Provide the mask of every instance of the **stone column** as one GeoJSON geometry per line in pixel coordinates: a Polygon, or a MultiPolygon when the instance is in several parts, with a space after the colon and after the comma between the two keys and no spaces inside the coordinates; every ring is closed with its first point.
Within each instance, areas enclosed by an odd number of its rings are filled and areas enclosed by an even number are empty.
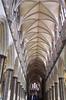
{"type": "Polygon", "coordinates": [[[52,100],[52,95],[51,86],[49,89],[49,100],[52,100]]]}
{"type": "Polygon", "coordinates": [[[21,84],[21,67],[19,65],[18,70],[18,76],[17,85],[16,96],[16,100],[20,100],[20,94],[21,88],[20,90],[21,84]]]}
{"type": "Polygon", "coordinates": [[[22,86],[21,91],[21,100],[24,99],[24,90],[22,86]]]}
{"type": "Polygon", "coordinates": [[[18,57],[16,57],[14,67],[14,72],[12,81],[11,94],[10,100],[16,100],[16,98],[17,86],[18,74],[18,57]]]}
{"type": "Polygon", "coordinates": [[[49,89],[50,85],[49,78],[48,79],[46,82],[46,86],[47,96],[47,100],[50,100],[50,93],[49,89]]]}
{"type": "Polygon", "coordinates": [[[55,95],[54,94],[54,87],[55,89],[54,84],[54,71],[51,73],[52,77],[51,82],[52,94],[52,100],[54,100],[55,96],[54,98],[55,95]]]}
{"type": "Polygon", "coordinates": [[[23,96],[24,100],[26,99],[26,93],[23,87],[23,92],[24,98],[23,96]]]}
{"type": "Polygon", "coordinates": [[[54,88],[55,92],[55,100],[58,100],[58,82],[54,82],[55,86],[55,90],[54,88]]]}
{"type": "Polygon", "coordinates": [[[11,91],[11,87],[13,74],[13,70],[11,69],[7,69],[6,73],[6,77],[4,89],[3,100],[10,100],[11,91]]]}
{"type": "Polygon", "coordinates": [[[16,92],[17,88],[16,90],[17,84],[17,77],[15,77],[13,76],[12,82],[11,93],[10,100],[16,100],[16,92]]]}
{"type": "Polygon", "coordinates": [[[49,100],[49,90],[47,90],[47,100],[49,100]]]}
{"type": "Polygon", "coordinates": [[[60,96],[60,100],[65,100],[65,96],[64,85],[64,78],[63,77],[59,77],[59,88],[60,96]]]}
{"type": "Polygon", "coordinates": [[[60,57],[58,63],[58,67],[59,79],[59,90],[60,100],[65,100],[65,96],[64,85],[64,62],[62,57],[60,57]]]}
{"type": "Polygon", "coordinates": [[[16,96],[16,100],[20,100],[20,82],[17,81],[17,85],[16,96]]]}
{"type": "Polygon", "coordinates": [[[52,85],[51,89],[52,87],[52,100],[54,100],[54,86],[52,85]]]}
{"type": "Polygon", "coordinates": [[[54,69],[54,90],[55,96],[55,100],[58,100],[59,94],[59,90],[58,92],[59,87],[58,80],[58,71],[57,62],[56,65],[54,69]]]}
{"type": "Polygon", "coordinates": [[[20,100],[22,100],[22,85],[20,85],[20,100]]]}

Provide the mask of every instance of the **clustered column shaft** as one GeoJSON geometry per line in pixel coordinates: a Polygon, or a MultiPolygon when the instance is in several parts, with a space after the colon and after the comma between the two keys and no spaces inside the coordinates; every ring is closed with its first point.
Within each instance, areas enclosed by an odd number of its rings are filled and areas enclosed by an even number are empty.
{"type": "Polygon", "coordinates": [[[3,100],[22,100],[23,96],[22,98],[23,94],[22,96],[23,91],[22,84],[20,84],[19,80],[18,82],[18,77],[15,77],[13,73],[13,70],[12,69],[8,69],[6,72],[6,76],[4,89],[3,94],[3,100]]]}
{"type": "Polygon", "coordinates": [[[47,92],[47,100],[59,100],[60,97],[60,100],[65,100],[65,96],[64,85],[64,78],[61,78],[60,76],[59,81],[60,82],[54,82],[54,85],[50,87],[48,91],[47,92]]]}

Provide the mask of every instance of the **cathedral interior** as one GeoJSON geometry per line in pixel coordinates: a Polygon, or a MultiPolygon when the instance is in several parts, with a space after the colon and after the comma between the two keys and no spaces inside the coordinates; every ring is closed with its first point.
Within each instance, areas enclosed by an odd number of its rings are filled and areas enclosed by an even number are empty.
{"type": "Polygon", "coordinates": [[[0,100],[66,100],[66,53],[66,0],[0,0],[0,100]]]}

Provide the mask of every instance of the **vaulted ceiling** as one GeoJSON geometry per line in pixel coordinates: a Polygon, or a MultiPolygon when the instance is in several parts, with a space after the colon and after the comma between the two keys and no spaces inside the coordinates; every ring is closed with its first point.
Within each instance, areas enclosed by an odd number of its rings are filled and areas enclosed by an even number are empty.
{"type": "MultiPolygon", "coordinates": [[[[14,40],[18,41],[14,44],[16,45],[20,60],[21,60],[24,72],[27,72],[25,71],[31,68],[27,68],[30,66],[28,65],[34,64],[31,62],[33,62],[37,64],[39,66],[39,64],[40,63],[36,63],[36,60],[37,59],[38,59],[37,62],[42,62],[43,62],[46,70],[49,70],[50,68],[49,61],[51,61],[51,63],[54,63],[50,60],[53,60],[53,57],[50,56],[57,56],[52,54],[57,53],[54,51],[56,51],[55,47],[57,43],[56,43],[59,36],[59,21],[61,6],[60,7],[61,3],[62,0],[17,0],[13,7],[13,9],[13,10],[12,9],[11,7],[9,7],[11,11],[11,13],[12,15],[12,10],[13,12],[15,14],[12,16],[13,20],[10,18],[11,22],[12,22],[11,25],[11,29],[13,34],[14,40]],[[49,64],[49,68],[48,66],[49,64]]],[[[15,1],[11,0],[11,2],[11,3],[10,2],[7,2],[7,6],[5,7],[7,11],[6,11],[7,16],[9,16],[8,18],[10,17],[9,13],[10,14],[9,8],[8,10],[9,3],[11,6],[12,1],[13,2],[15,1]]],[[[40,67],[38,68],[37,66],[37,69],[41,69],[41,67],[40,67]]],[[[31,67],[33,69],[34,67],[35,66],[31,67]]],[[[4,0],[3,1],[5,2],[4,0]]],[[[41,63],[40,65],[41,66],[41,63]]]]}
{"type": "Polygon", "coordinates": [[[25,53],[27,64],[28,65],[31,60],[32,62],[32,60],[37,58],[37,57],[41,59],[44,63],[46,67],[47,61],[48,63],[48,59],[50,56],[50,51],[52,51],[53,45],[54,43],[55,45],[55,30],[57,26],[58,28],[59,22],[59,0],[24,0],[20,5],[20,14],[21,18],[20,19],[20,23],[19,28],[21,29],[22,35],[24,38],[23,42],[24,40],[25,53]]]}

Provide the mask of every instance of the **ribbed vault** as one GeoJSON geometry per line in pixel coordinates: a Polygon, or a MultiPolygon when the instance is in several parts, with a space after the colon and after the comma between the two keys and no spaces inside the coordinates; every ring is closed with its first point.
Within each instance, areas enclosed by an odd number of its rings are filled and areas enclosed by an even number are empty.
{"type": "Polygon", "coordinates": [[[44,78],[44,76],[46,73],[45,65],[44,64],[42,60],[38,58],[34,59],[29,63],[27,70],[27,74],[26,72],[28,78],[30,79],[32,78],[32,75],[39,75],[44,78]],[[29,77],[30,77],[31,78],[29,78],[29,77]]]}
{"type": "Polygon", "coordinates": [[[55,34],[55,30],[57,26],[58,28],[59,22],[58,18],[59,12],[59,0],[23,0],[25,1],[21,1],[17,6],[16,4],[16,7],[19,6],[20,16],[21,16],[20,19],[20,23],[18,29],[21,30],[23,39],[21,40],[23,41],[22,44],[25,44],[23,46],[25,50],[24,49],[25,53],[24,51],[25,55],[25,60],[27,64],[28,67],[28,65],[33,59],[40,58],[44,63],[45,67],[47,66],[48,60],[50,57],[53,47],[53,46],[55,43],[55,38],[57,34],[55,34]]]}

